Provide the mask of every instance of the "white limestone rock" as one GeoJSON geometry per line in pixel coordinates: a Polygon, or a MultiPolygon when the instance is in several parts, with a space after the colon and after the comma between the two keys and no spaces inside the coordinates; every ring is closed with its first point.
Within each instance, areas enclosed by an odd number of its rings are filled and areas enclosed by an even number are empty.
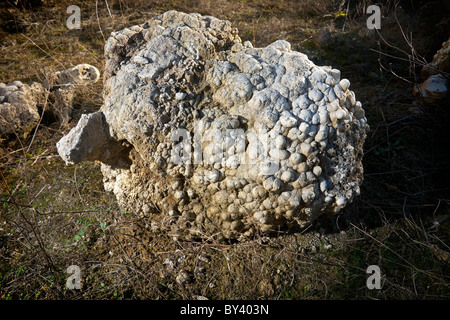
{"type": "Polygon", "coordinates": [[[104,104],[98,114],[81,119],[79,125],[58,143],[58,151],[67,163],[89,160],[101,160],[105,189],[113,192],[123,208],[141,215],[175,237],[193,238],[213,235],[228,238],[240,238],[290,227],[304,226],[322,214],[334,214],[348,204],[358,192],[363,176],[362,160],[364,139],[369,128],[361,103],[357,101],[338,70],[314,65],[304,54],[292,50],[288,42],[279,40],[264,48],[255,48],[249,43],[242,44],[237,32],[229,22],[202,15],[169,11],[142,24],[113,33],[105,45],[104,104]],[[113,149],[115,157],[109,156],[113,149]],[[330,91],[335,97],[330,100],[330,91]]]}

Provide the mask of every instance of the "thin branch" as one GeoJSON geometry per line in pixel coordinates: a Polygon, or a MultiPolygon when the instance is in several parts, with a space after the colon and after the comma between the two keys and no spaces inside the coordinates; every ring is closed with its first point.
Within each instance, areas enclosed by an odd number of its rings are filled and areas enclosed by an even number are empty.
{"type": "Polygon", "coordinates": [[[96,0],[95,7],[96,5],[96,15],[97,21],[101,35],[102,35],[104,42],[106,42],[106,40],[102,30],[101,25],[99,20],[98,11],[98,0],[96,0]]]}

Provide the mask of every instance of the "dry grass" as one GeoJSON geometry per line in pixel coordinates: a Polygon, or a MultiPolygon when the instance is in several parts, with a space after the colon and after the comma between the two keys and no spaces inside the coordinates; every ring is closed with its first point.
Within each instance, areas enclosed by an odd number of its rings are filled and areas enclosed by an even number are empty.
{"type": "MultiPolygon", "coordinates": [[[[425,106],[411,96],[411,82],[418,81],[418,67],[408,59],[411,49],[393,15],[396,2],[384,1],[381,35],[366,32],[364,9],[370,1],[271,1],[267,0],[167,1],[109,1],[75,1],[82,10],[82,31],[68,31],[64,23],[67,15],[64,9],[74,1],[55,1],[35,10],[0,8],[5,19],[0,32],[0,82],[43,80],[47,72],[70,67],[79,63],[89,63],[103,70],[103,40],[111,31],[138,24],[169,9],[208,14],[231,21],[240,31],[241,38],[263,47],[279,37],[290,41],[295,49],[306,53],[318,64],[333,65],[352,81],[352,88],[365,107],[371,130],[365,146],[365,180],[360,197],[337,217],[323,218],[306,230],[277,237],[260,237],[241,243],[195,242],[173,241],[166,235],[157,233],[143,220],[120,210],[112,194],[104,192],[99,166],[93,162],[66,167],[57,154],[55,144],[65,133],[45,113],[34,140],[15,138],[3,142],[0,151],[1,216],[0,221],[0,299],[194,299],[198,296],[217,299],[449,299],[449,213],[450,209],[448,131],[449,106],[425,106]],[[65,289],[66,269],[71,264],[80,265],[83,279],[81,291],[65,289]],[[366,268],[372,264],[380,265],[383,277],[381,290],[368,290],[366,268]]],[[[428,6],[405,1],[405,14],[397,12],[397,19],[417,52],[429,62],[445,36],[442,30],[448,30],[448,21],[442,19],[428,6]]],[[[102,102],[102,82],[78,92],[71,126],[75,125],[81,114],[97,111],[102,102]]]]}

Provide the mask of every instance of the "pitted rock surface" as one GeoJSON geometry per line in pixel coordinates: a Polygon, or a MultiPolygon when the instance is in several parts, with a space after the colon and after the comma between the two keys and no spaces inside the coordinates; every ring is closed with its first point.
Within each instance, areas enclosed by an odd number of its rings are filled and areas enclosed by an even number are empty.
{"type": "Polygon", "coordinates": [[[58,152],[67,163],[76,163],[85,160],[101,160],[105,189],[114,193],[123,209],[144,216],[152,227],[164,230],[176,237],[206,237],[245,238],[260,233],[305,226],[322,214],[334,214],[350,203],[359,190],[363,177],[363,144],[369,127],[361,104],[349,89],[350,81],[342,78],[338,69],[317,66],[303,54],[293,50],[288,42],[279,40],[264,48],[253,48],[250,42],[243,43],[229,22],[206,16],[169,11],[143,24],[112,33],[105,46],[104,104],[99,112],[83,117],[75,128],[58,142],[58,152]]]}

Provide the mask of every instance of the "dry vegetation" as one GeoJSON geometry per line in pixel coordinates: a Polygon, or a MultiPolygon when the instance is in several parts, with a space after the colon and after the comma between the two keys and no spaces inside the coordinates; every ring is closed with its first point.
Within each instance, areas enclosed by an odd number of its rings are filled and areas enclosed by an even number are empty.
{"type": "MultiPolygon", "coordinates": [[[[190,242],[174,241],[165,235],[154,232],[145,221],[119,209],[113,195],[104,191],[98,163],[85,163],[66,167],[57,154],[55,144],[69,129],[62,130],[45,111],[40,126],[26,140],[16,137],[2,138],[0,153],[0,299],[194,299],[199,296],[216,299],[449,299],[450,219],[450,162],[448,124],[449,104],[425,105],[411,95],[412,84],[420,80],[421,58],[429,61],[442,42],[448,38],[449,20],[442,9],[445,1],[382,1],[382,27],[379,34],[366,29],[364,9],[374,1],[202,0],[148,0],[68,1],[47,1],[41,6],[26,8],[2,3],[0,9],[0,82],[43,80],[48,72],[64,69],[80,63],[88,63],[103,69],[103,45],[110,32],[140,23],[169,9],[208,14],[231,21],[240,31],[241,39],[252,41],[255,46],[264,46],[277,39],[287,39],[297,51],[306,52],[313,61],[340,69],[365,107],[371,129],[365,147],[365,180],[360,197],[336,217],[322,219],[307,229],[294,233],[254,239],[244,243],[190,242]],[[82,12],[82,30],[68,30],[65,25],[67,5],[78,4],[82,12]],[[82,290],[65,289],[67,266],[80,265],[82,274],[82,290]],[[366,268],[373,263],[381,267],[382,290],[368,290],[366,268]]],[[[75,125],[81,114],[96,111],[102,103],[102,82],[78,92],[71,126],[75,125]]]]}

